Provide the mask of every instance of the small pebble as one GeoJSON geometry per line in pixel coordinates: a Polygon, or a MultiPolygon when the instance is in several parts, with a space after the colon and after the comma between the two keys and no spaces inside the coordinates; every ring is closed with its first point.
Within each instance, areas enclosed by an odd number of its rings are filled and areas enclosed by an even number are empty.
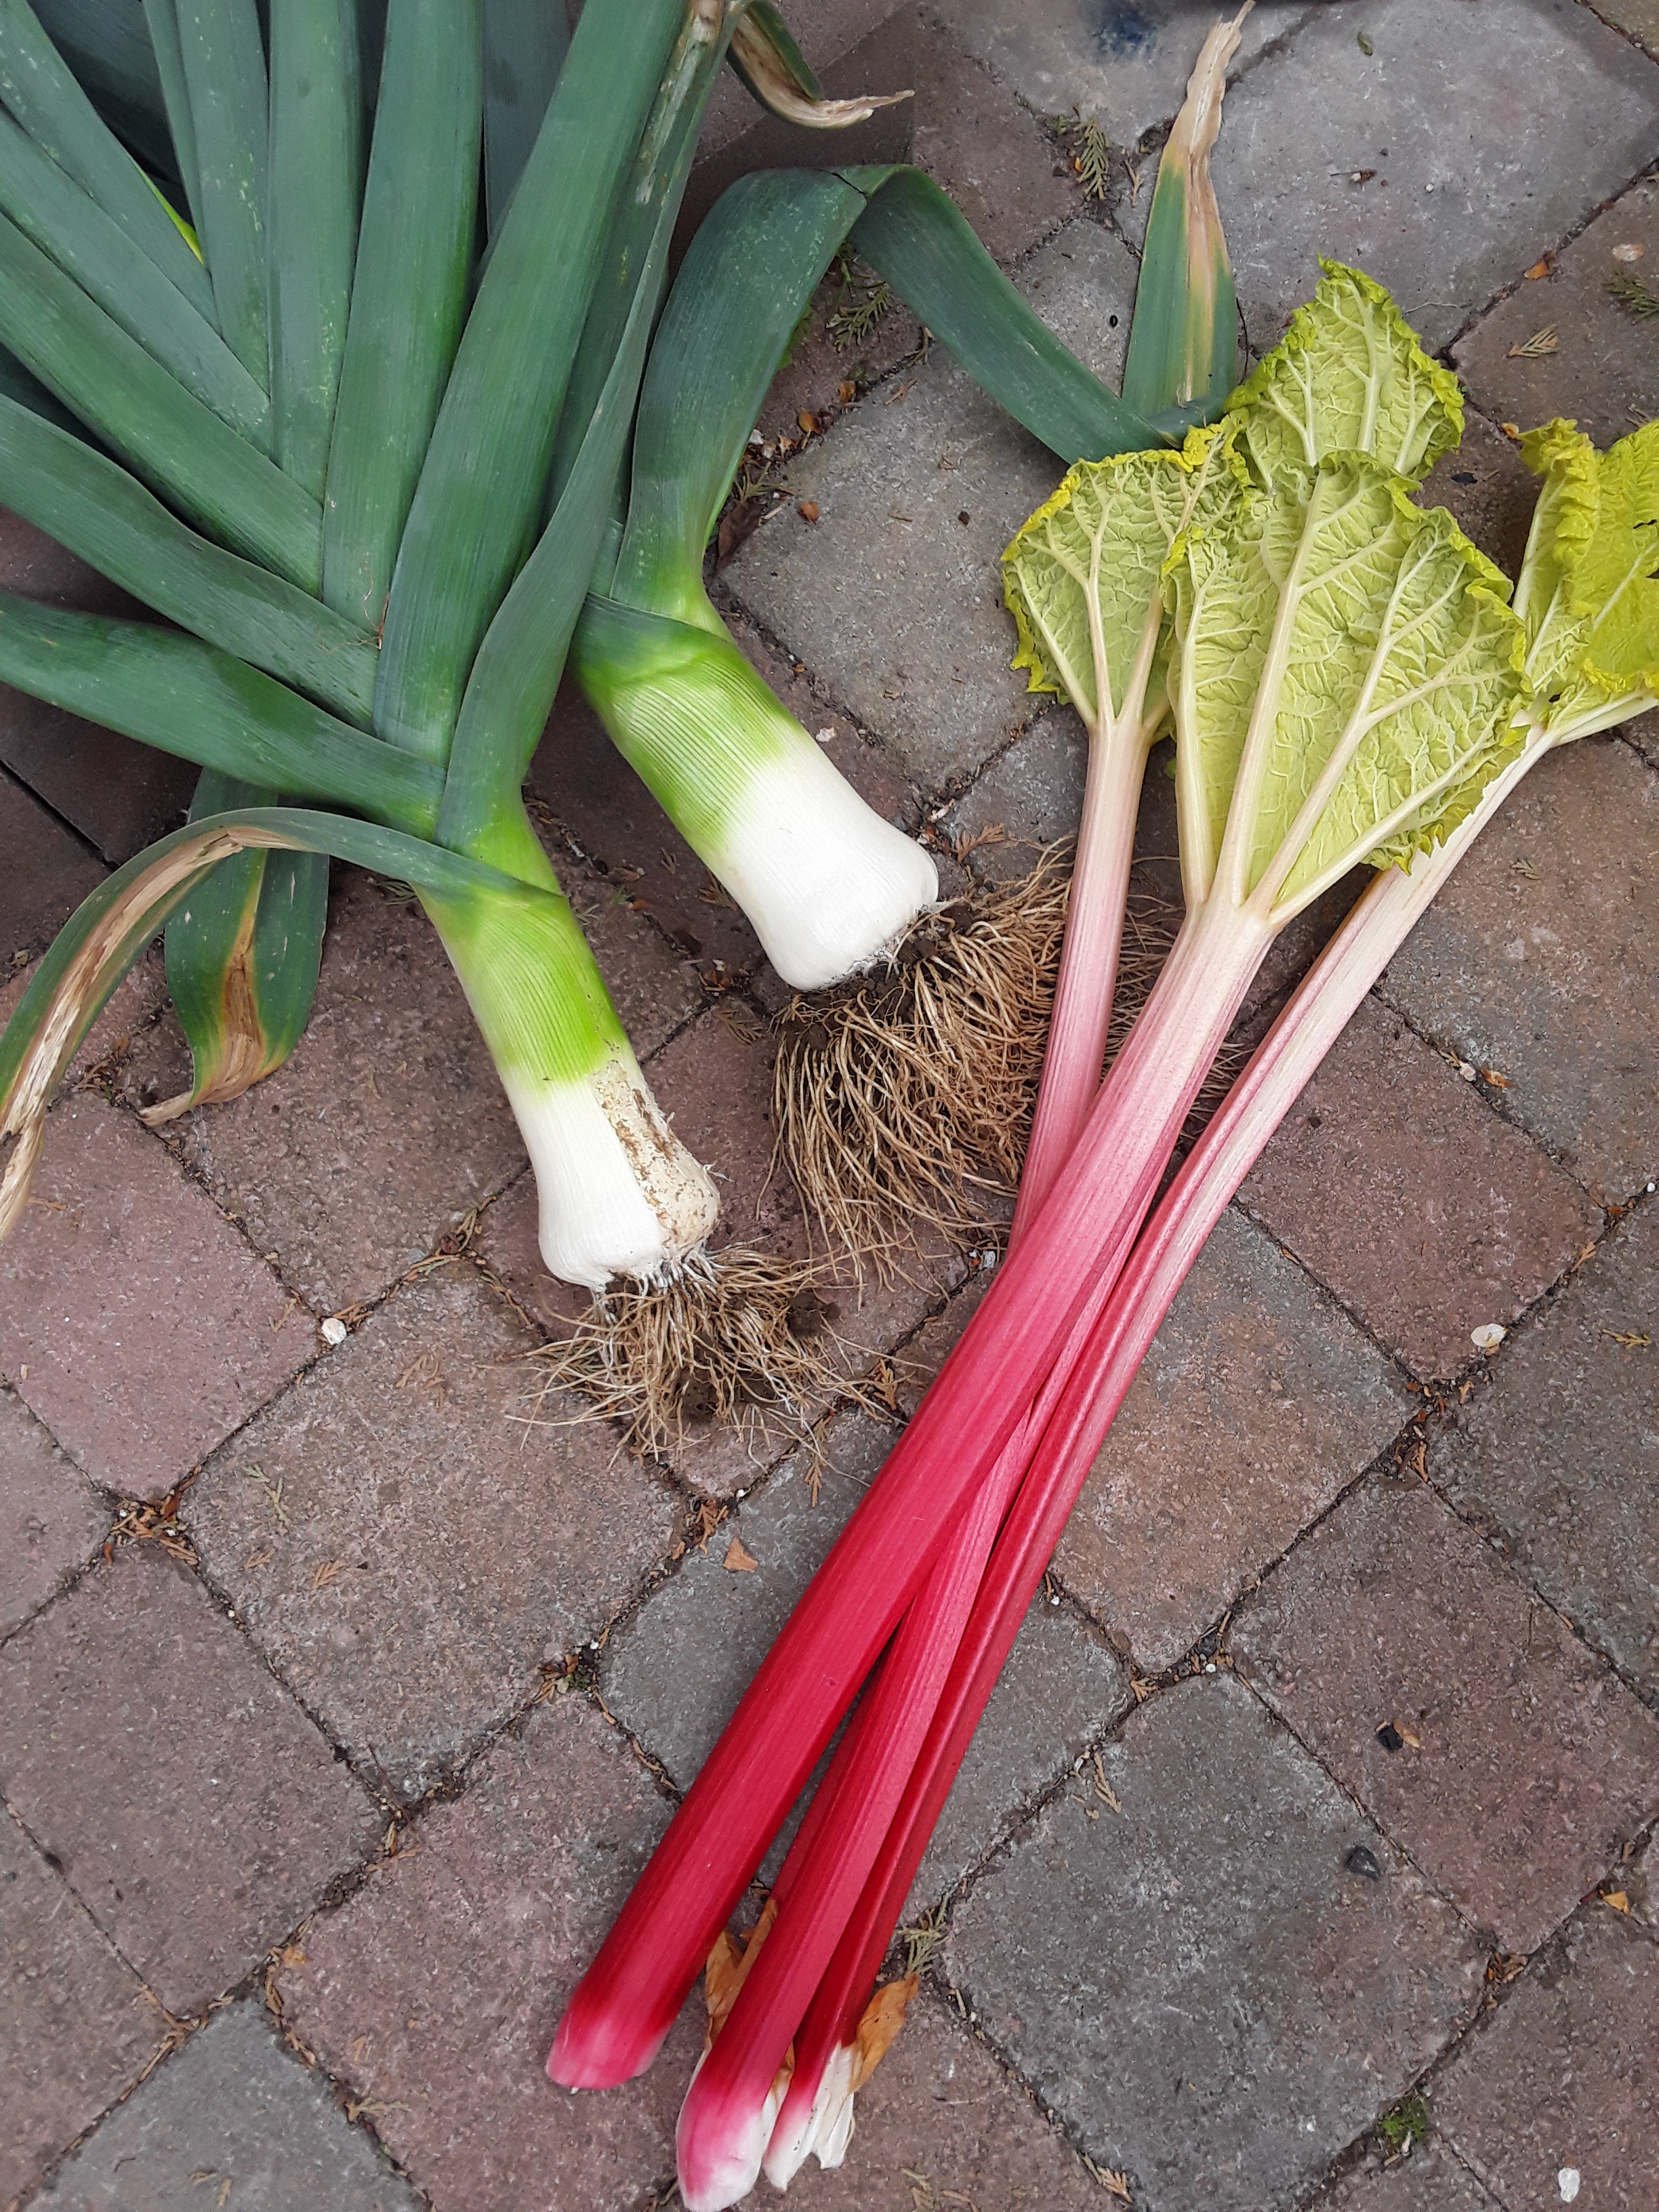
{"type": "Polygon", "coordinates": [[[1362,1844],[1357,1844],[1346,1855],[1345,1866],[1349,1872],[1372,1881],[1380,1880],[1382,1869],[1377,1858],[1369,1848],[1362,1844]]]}
{"type": "Polygon", "coordinates": [[[344,1342],[349,1333],[346,1324],[337,1316],[330,1316],[321,1321],[320,1332],[326,1343],[331,1347],[337,1347],[344,1342]]]}
{"type": "Polygon", "coordinates": [[[1488,1353],[1496,1351],[1504,1340],[1507,1331],[1503,1326],[1493,1322],[1479,1326],[1471,1332],[1471,1340],[1480,1352],[1488,1353]]]}
{"type": "Polygon", "coordinates": [[[1571,2203],[1577,2197],[1581,2184],[1581,2175],[1578,2168],[1563,2167],[1557,2174],[1558,2187],[1562,2202],[1571,2203]]]}

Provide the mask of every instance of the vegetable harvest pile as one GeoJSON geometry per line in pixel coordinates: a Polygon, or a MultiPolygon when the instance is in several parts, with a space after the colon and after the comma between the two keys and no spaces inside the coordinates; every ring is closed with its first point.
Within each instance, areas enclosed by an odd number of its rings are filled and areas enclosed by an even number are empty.
{"type": "Polygon", "coordinates": [[[914,1980],[877,1981],[904,1901],[967,1746],[1109,1423],[1200,1245],[1334,1038],[1502,799],[1544,753],[1659,702],[1659,424],[1601,453],[1565,422],[1522,440],[1541,491],[1514,586],[1418,489],[1462,434],[1462,398],[1376,283],[1333,262],[1280,342],[1236,391],[1233,291],[1207,169],[1237,21],[1208,40],[1158,174],[1121,398],[1054,342],[930,181],[908,168],[752,176],[719,203],[668,286],[668,248],[714,72],[726,58],[777,113],[831,129],[871,105],[826,101],[766,0],[587,0],[568,46],[562,13],[471,0],[388,0],[381,52],[356,0],[270,0],[268,47],[253,0],[147,0],[163,115],[139,166],[22,0],[0,0],[0,499],[139,597],[171,626],[92,619],[0,594],[0,678],[198,763],[192,821],[111,877],[65,927],[0,1041],[0,1234],[19,1216],[53,1087],[116,981],[161,929],[196,1079],[152,1118],[233,1097],[284,1060],[303,1032],[319,967],[331,855],[411,884],[461,979],[532,1155],[547,1265],[597,1292],[707,1297],[715,1188],[659,1112],[525,810],[521,785],[568,657],[617,746],[749,917],[784,981],[807,992],[870,968],[938,897],[927,854],[864,805],[738,653],[704,587],[704,553],[764,394],[813,290],[848,236],[967,370],[1068,467],[1003,557],[1020,668],[1082,717],[1090,763],[1053,1018],[1007,1254],[969,1325],[763,1664],[563,2014],[547,2070],[571,2088],[614,2087],[648,2066],[702,1971],[709,2034],[679,2122],[680,2194],[705,2212],[848,2150],[855,2093],[902,2025],[914,1980]],[[1103,1082],[1140,781],[1162,735],[1173,734],[1184,921],[1103,1082]],[[1362,862],[1374,877],[1177,1170],[1182,1130],[1278,933],[1362,862]],[[727,1923],[842,1722],[847,1722],[755,1928],[739,1942],[727,1923]]]}

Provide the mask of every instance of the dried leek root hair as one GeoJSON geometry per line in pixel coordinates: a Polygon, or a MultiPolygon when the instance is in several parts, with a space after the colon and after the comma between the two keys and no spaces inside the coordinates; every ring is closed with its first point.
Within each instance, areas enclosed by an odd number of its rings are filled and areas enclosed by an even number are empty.
{"type": "Polygon", "coordinates": [[[780,1151],[811,1218],[829,1243],[889,1269],[896,1247],[924,1224],[960,1241],[984,1234],[988,1200],[1013,1191],[1024,1157],[1056,979],[1069,886],[1069,847],[1048,848],[1028,876],[1012,884],[981,886],[916,924],[873,971],[831,993],[795,999],[783,1013],[773,1099],[780,1151]]]}
{"type": "Polygon", "coordinates": [[[571,1390],[587,1401],[586,1418],[615,1419],[635,1449],[647,1454],[670,1454],[691,1427],[718,1421],[740,1429],[759,1419],[772,1418],[804,1436],[829,1400],[850,1400],[890,1418],[890,1407],[854,1378],[860,1355],[836,1329],[839,1307],[820,1296],[816,1267],[735,1243],[715,1251],[697,1250],[661,1280],[624,1278],[599,1294],[565,1337],[529,1355],[540,1376],[532,1403],[538,1407],[556,1390],[571,1390]]]}

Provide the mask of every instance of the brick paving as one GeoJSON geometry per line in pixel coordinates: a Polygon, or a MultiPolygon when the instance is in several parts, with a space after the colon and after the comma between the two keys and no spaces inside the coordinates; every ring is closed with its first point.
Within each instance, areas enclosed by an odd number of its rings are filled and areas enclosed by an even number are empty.
{"type": "MultiPolygon", "coordinates": [[[[1182,2212],[1653,2212],[1659,2021],[1659,1103],[1654,1051],[1659,715],[1544,763],[1439,901],[1295,1109],[1183,1290],[1103,1451],[915,1886],[909,1915],[948,1906],[908,2026],[865,2093],[848,2166],[796,2180],[809,2209],[1182,2212]]],[[[740,1437],[699,1427],[649,1465],[535,1391],[522,1357],[575,1309],[539,1269],[524,1152],[436,939],[388,887],[337,869],[316,1018],[289,1066],[236,1103],[150,1133],[136,1110],[180,1087],[187,1063],[154,956],[115,994],[52,1115],[35,1197],[0,1267],[0,2204],[70,2212],[515,2212],[664,2207],[696,2003],[647,2077],[605,2099],[552,2092],[540,2069],[562,2000],[793,1597],[881,1462],[893,1429],[824,1398],[811,1449],[762,1419],[740,1437]]],[[[1533,495],[1504,425],[1569,411],[1603,441],[1659,410],[1654,331],[1608,295],[1615,274],[1658,284],[1659,11],[1645,0],[1262,0],[1246,28],[1215,166],[1250,343],[1263,348],[1328,252],[1386,281],[1467,384],[1469,430],[1428,488],[1513,573],[1533,495]]],[[[1076,720],[1011,674],[995,556],[1057,472],[895,308],[850,356],[830,342],[833,275],[759,418],[768,437],[827,424],[786,463],[791,496],[720,569],[714,589],[744,648],[882,814],[953,837],[1003,829],[972,866],[1002,875],[1074,822],[1084,763],[1076,720]]],[[[796,26],[831,90],[909,82],[918,96],[826,151],[720,92],[689,204],[763,161],[915,157],[942,180],[1039,313],[1103,374],[1119,374],[1152,172],[1201,28],[1186,0],[828,0],[796,26]],[[1086,201],[1054,120],[1080,106],[1113,143],[1108,199],[1086,201]]],[[[785,997],[750,932],[567,691],[530,776],[539,822],[664,1106],[724,1181],[727,1232],[799,1255],[807,1225],[771,1158],[769,1019],[785,997]]],[[[0,701],[0,1009],[88,885],[179,817],[194,771],[7,692],[0,701]]],[[[885,1353],[902,1419],[972,1308],[973,1263],[935,1248],[900,1282],[836,1289],[851,1366],[885,1353]]],[[[0,584],[65,605],[119,608],[96,576],[10,519],[0,529],[0,584]]],[[[1173,896],[1174,806],[1157,755],[1138,832],[1143,879],[1173,896]]],[[[1286,935],[1246,1010],[1259,1026],[1340,911],[1335,896],[1286,935]]]]}

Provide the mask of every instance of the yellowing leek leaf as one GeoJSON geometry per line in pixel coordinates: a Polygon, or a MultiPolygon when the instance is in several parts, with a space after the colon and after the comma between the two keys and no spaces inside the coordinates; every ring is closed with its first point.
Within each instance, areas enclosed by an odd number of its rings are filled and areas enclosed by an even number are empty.
{"type": "Polygon", "coordinates": [[[1174,567],[1177,647],[1177,787],[1189,901],[1218,878],[1239,902],[1255,896],[1279,919],[1297,912],[1358,861],[1403,859],[1446,834],[1517,741],[1510,723],[1524,693],[1522,625],[1505,603],[1508,584],[1443,511],[1416,508],[1398,476],[1356,454],[1325,459],[1311,481],[1294,475],[1249,501],[1229,527],[1183,540],[1174,567]]]}
{"type": "Polygon", "coordinates": [[[1363,452],[1416,483],[1462,438],[1462,405],[1456,378],[1429,358],[1385,289],[1362,272],[1325,259],[1323,278],[1310,301],[1297,310],[1281,342],[1262,361],[1227,404],[1241,419],[1244,445],[1263,482],[1271,483],[1285,468],[1310,470],[1328,453],[1363,452]]]}

